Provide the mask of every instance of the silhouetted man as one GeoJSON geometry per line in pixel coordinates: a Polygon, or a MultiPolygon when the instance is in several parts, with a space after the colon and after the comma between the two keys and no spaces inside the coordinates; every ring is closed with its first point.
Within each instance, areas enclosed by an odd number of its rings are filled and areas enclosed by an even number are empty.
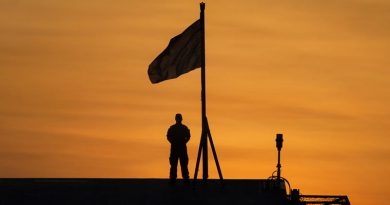
{"type": "Polygon", "coordinates": [[[170,168],[170,183],[175,183],[177,176],[177,168],[178,160],[180,160],[181,171],[183,179],[187,182],[189,182],[188,161],[187,149],[186,144],[190,139],[190,131],[186,126],[182,124],[182,115],[178,113],[175,117],[176,123],[169,128],[167,134],[167,140],[171,143],[170,158],[169,157],[171,167],[170,168]]]}

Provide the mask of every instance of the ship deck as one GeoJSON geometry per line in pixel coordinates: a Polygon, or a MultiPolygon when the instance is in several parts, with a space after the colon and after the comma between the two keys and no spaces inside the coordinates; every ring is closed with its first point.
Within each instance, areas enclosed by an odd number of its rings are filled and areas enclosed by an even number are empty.
{"type": "Polygon", "coordinates": [[[261,179],[226,179],[222,184],[220,180],[210,179],[205,183],[200,180],[195,183],[186,184],[179,179],[175,185],[170,185],[168,179],[87,179],[83,178],[39,179],[0,179],[0,204],[109,204],[174,204],[187,205],[198,204],[207,205],[230,204],[238,204],[242,205],[249,204],[266,204],[279,205],[289,204],[285,191],[278,191],[272,190],[273,185],[269,180],[261,179]]]}

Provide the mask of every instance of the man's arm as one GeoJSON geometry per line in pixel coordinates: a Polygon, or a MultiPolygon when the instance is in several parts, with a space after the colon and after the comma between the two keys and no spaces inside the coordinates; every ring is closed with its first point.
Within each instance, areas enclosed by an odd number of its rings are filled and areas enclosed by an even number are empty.
{"type": "Polygon", "coordinates": [[[188,127],[186,127],[187,133],[185,140],[186,143],[189,141],[191,136],[190,135],[190,129],[189,131],[188,127]]]}
{"type": "Polygon", "coordinates": [[[167,132],[167,139],[171,144],[172,142],[172,131],[171,127],[170,127],[167,132]]]}

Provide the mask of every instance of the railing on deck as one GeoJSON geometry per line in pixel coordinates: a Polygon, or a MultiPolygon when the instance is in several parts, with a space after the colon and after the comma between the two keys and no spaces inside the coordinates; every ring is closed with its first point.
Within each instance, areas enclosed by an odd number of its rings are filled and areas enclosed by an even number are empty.
{"type": "Polygon", "coordinates": [[[321,195],[299,195],[299,205],[308,205],[315,204],[315,205],[319,204],[326,205],[351,205],[347,196],[343,196],[321,195]]]}

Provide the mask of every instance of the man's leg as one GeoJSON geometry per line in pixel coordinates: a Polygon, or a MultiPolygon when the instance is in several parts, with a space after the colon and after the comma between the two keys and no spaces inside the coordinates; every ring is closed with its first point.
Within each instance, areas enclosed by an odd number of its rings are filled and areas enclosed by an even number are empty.
{"type": "Polygon", "coordinates": [[[169,157],[171,167],[170,168],[170,182],[174,183],[177,177],[177,170],[178,158],[177,154],[176,154],[173,152],[171,152],[170,159],[169,157]]]}
{"type": "Polygon", "coordinates": [[[182,152],[180,158],[180,163],[182,176],[185,181],[188,181],[189,179],[188,162],[188,160],[189,162],[188,157],[186,150],[183,154],[182,152]]]}

